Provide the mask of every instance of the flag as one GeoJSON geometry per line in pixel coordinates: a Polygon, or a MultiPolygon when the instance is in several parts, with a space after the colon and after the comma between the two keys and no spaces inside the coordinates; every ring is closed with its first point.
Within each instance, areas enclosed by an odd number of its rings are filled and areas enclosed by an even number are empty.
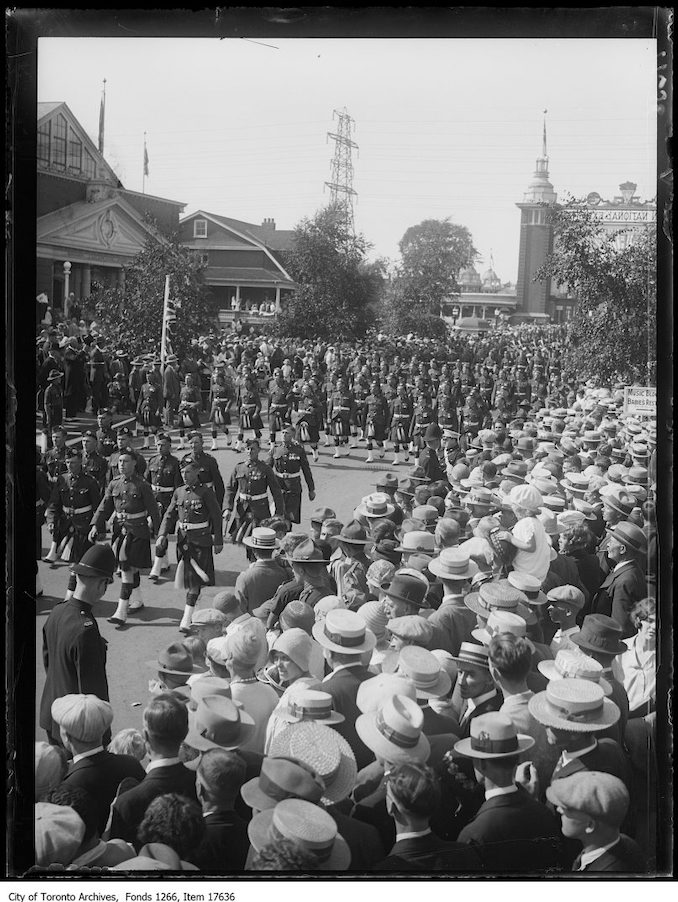
{"type": "Polygon", "coordinates": [[[149,159],[146,144],[144,140],[144,148],[143,171],[143,175],[148,177],[149,173],[149,159]]]}
{"type": "Polygon", "coordinates": [[[104,148],[104,132],[105,110],[105,81],[104,83],[104,89],[102,94],[100,106],[99,121],[98,148],[99,152],[103,154],[104,148]]]}

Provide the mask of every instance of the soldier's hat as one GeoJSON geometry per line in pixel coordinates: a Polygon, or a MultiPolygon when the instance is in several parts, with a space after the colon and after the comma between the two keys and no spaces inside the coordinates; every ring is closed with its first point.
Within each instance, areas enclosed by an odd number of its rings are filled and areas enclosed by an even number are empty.
{"type": "Polygon", "coordinates": [[[112,584],[116,563],[115,555],[110,545],[106,544],[96,544],[86,551],[79,563],[75,564],[71,569],[73,573],[83,576],[106,578],[112,584]]]}
{"type": "Polygon", "coordinates": [[[71,447],[66,450],[65,455],[66,459],[75,458],[82,459],[82,453],[80,449],[76,447],[71,447]]]}
{"type": "Polygon", "coordinates": [[[126,426],[122,426],[118,428],[117,432],[117,436],[131,436],[131,430],[126,426]]]}
{"type": "Polygon", "coordinates": [[[191,440],[195,438],[199,438],[201,439],[203,438],[202,433],[198,430],[192,430],[188,435],[188,439],[191,440]]]}
{"type": "Polygon", "coordinates": [[[83,432],[81,437],[84,438],[82,439],[91,437],[96,439],[96,433],[92,430],[86,430],[88,431],[83,432]]]}
{"type": "Polygon", "coordinates": [[[171,435],[168,434],[163,432],[160,432],[156,434],[156,442],[160,442],[166,440],[171,442],[172,440],[171,435]]]}

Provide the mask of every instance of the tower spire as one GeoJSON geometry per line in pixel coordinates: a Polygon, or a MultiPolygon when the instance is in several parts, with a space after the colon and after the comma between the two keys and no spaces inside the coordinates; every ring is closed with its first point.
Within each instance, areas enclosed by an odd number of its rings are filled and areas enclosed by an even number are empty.
{"type": "Polygon", "coordinates": [[[547,109],[544,109],[543,114],[544,112],[543,129],[543,141],[542,154],[543,158],[548,158],[547,147],[547,142],[546,119],[547,109]]]}

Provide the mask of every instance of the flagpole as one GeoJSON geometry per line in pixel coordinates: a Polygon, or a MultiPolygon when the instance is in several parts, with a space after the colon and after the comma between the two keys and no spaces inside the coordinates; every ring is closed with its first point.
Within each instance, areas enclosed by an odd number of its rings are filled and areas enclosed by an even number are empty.
{"type": "Polygon", "coordinates": [[[105,101],[106,97],[105,90],[106,80],[104,77],[103,82],[103,92],[100,106],[99,129],[99,151],[103,156],[104,150],[104,136],[105,114],[105,101]]]}
{"type": "Polygon", "coordinates": [[[146,149],[146,137],[147,133],[144,131],[144,145],[143,164],[142,187],[142,193],[145,193],[145,181],[147,164],[146,163],[147,154],[146,149]]]}
{"type": "Polygon", "coordinates": [[[169,301],[170,277],[168,273],[165,279],[165,285],[163,309],[162,331],[161,338],[161,368],[164,373],[165,359],[167,355],[166,349],[167,327],[168,307],[169,301]]]}

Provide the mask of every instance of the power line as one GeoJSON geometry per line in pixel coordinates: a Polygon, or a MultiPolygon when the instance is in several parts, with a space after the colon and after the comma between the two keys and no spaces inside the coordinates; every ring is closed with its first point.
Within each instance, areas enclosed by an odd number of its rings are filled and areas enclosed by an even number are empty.
{"type": "Polygon", "coordinates": [[[345,224],[351,235],[355,234],[353,203],[353,197],[358,194],[352,187],[353,179],[352,151],[359,146],[352,140],[351,135],[353,120],[344,108],[341,112],[334,110],[333,116],[338,118],[338,128],[336,133],[328,132],[327,136],[335,141],[335,150],[332,164],[331,181],[324,183],[331,191],[331,203],[342,212],[345,224]]]}

